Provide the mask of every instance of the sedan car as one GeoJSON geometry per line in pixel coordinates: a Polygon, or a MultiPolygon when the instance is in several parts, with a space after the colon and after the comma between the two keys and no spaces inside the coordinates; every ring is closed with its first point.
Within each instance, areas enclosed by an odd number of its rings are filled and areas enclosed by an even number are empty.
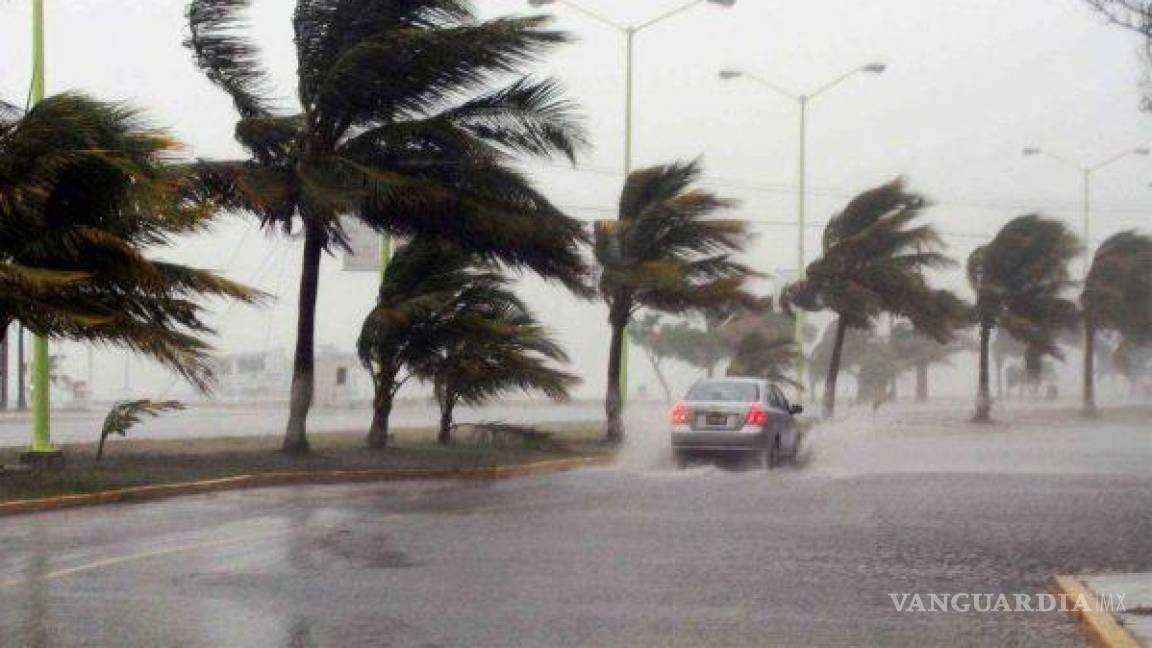
{"type": "Polygon", "coordinates": [[[692,387],[683,400],[676,403],[670,414],[672,454],[678,466],[683,466],[695,455],[739,454],[753,455],[760,459],[766,468],[774,467],[784,460],[795,460],[801,440],[794,416],[804,411],[800,405],[790,405],[779,387],[761,378],[728,378],[703,380],[692,387]]]}

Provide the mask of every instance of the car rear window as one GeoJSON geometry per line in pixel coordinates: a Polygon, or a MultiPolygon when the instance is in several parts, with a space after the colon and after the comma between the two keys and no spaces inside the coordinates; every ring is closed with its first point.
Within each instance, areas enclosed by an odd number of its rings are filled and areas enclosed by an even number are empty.
{"type": "Polygon", "coordinates": [[[743,382],[704,382],[693,386],[686,397],[688,401],[717,401],[750,402],[759,400],[759,389],[755,383],[743,382]]]}

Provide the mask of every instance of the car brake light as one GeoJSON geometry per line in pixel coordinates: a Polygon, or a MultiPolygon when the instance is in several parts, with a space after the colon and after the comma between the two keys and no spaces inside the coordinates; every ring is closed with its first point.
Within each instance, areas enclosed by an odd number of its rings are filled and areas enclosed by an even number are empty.
{"type": "Polygon", "coordinates": [[[677,402],[671,411],[670,418],[672,424],[687,424],[689,421],[689,415],[688,410],[684,403],[682,402],[677,402]]]}
{"type": "Polygon", "coordinates": [[[766,423],[768,419],[767,413],[759,403],[753,403],[746,416],[746,425],[762,425],[766,423]]]}

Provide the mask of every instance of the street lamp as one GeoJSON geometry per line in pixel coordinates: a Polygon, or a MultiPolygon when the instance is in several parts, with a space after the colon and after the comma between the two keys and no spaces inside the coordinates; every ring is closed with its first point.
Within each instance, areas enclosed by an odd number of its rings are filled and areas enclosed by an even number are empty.
{"type": "MultiPolygon", "coordinates": [[[[527,0],[528,5],[534,8],[538,8],[556,4],[565,6],[624,35],[626,40],[626,78],[625,95],[623,171],[626,181],[633,168],[634,56],[634,42],[637,34],[701,4],[710,4],[722,8],[732,8],[738,0],[693,0],[655,17],[635,25],[624,25],[569,0],[527,0]]],[[[621,362],[621,402],[627,401],[629,339],[626,334],[623,344],[621,362]]]]}
{"type": "MultiPolygon", "coordinates": [[[[858,74],[883,74],[888,66],[881,62],[873,62],[850,70],[808,93],[796,94],[754,74],[737,69],[724,69],[719,72],[719,78],[724,81],[739,79],[748,79],[768,89],[777,94],[796,102],[799,108],[799,130],[797,220],[798,224],[797,245],[797,279],[803,279],[806,266],[805,231],[806,224],[807,136],[808,109],[812,101],[848,79],[858,74]]],[[[802,310],[797,312],[794,336],[799,352],[798,375],[799,391],[802,398],[805,391],[804,329],[805,325],[805,315],[802,310]]]]}
{"type": "Polygon", "coordinates": [[[624,35],[626,39],[625,128],[624,157],[623,165],[625,177],[631,172],[633,164],[633,104],[634,82],[634,41],[637,34],[699,5],[709,4],[722,8],[731,8],[736,4],[736,0],[694,0],[636,25],[624,25],[569,0],[526,0],[530,6],[536,8],[552,5],[563,5],[624,35]]]}
{"type": "Polygon", "coordinates": [[[1091,232],[1091,183],[1093,174],[1129,156],[1149,156],[1151,150],[1146,147],[1138,147],[1124,150],[1109,158],[1095,164],[1087,165],[1048,152],[1040,147],[1028,146],[1022,150],[1022,154],[1026,157],[1044,156],[1076,169],[1082,173],[1083,181],[1083,202],[1082,206],[1083,226],[1083,235],[1085,250],[1084,273],[1086,278],[1091,261],[1091,256],[1089,252],[1091,248],[1090,238],[1091,232]]]}

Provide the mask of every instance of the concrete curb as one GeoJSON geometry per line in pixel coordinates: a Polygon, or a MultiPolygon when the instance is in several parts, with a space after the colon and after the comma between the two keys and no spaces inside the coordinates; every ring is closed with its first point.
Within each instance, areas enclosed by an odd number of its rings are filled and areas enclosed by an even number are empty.
{"type": "Polygon", "coordinates": [[[613,457],[581,457],[544,461],[520,465],[443,469],[375,469],[336,471],[305,471],[252,474],[204,481],[136,487],[91,493],[0,503],[0,516],[39,512],[95,505],[153,500],[180,496],[232,490],[291,485],[361,483],[396,481],[441,480],[499,480],[573,470],[586,467],[606,465],[613,461],[613,457]]]}
{"type": "MultiPolygon", "coordinates": [[[[1118,621],[1111,613],[1097,607],[1093,602],[1088,610],[1075,610],[1071,612],[1080,622],[1084,633],[1093,644],[1102,648],[1139,648],[1140,644],[1135,639],[1118,621]]],[[[1072,576],[1057,576],[1052,579],[1052,587],[1056,593],[1065,595],[1072,601],[1083,595],[1089,602],[1094,601],[1094,594],[1078,579],[1072,576]]]]}

